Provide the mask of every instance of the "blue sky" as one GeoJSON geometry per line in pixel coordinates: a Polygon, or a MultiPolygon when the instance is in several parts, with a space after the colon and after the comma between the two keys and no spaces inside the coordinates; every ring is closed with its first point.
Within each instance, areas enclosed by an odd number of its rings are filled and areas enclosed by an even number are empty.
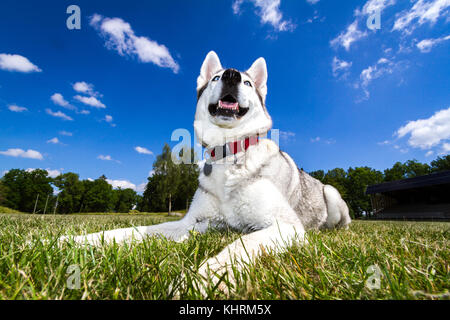
{"type": "Polygon", "coordinates": [[[269,73],[267,107],[280,134],[280,146],[306,171],[365,165],[382,170],[396,162],[415,158],[426,163],[450,151],[450,98],[449,94],[450,0],[391,0],[347,1],[313,0],[147,1],[39,1],[39,7],[34,1],[4,1],[0,5],[0,173],[13,168],[43,168],[54,174],[71,171],[79,173],[82,178],[96,178],[105,173],[114,186],[132,187],[141,191],[155,159],[176,128],[187,128],[192,134],[196,99],[196,81],[202,61],[210,49],[217,52],[224,66],[246,70],[260,55],[266,59],[269,73]],[[66,9],[73,3],[81,8],[81,30],[68,30],[66,9]],[[376,12],[380,12],[380,29],[369,30],[366,22],[376,12]]]}

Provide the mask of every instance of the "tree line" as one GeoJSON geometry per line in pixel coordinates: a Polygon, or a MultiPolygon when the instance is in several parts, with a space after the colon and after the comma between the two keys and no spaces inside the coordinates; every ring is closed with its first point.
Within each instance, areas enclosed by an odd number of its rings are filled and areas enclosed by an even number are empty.
{"type": "MultiPolygon", "coordinates": [[[[134,209],[149,212],[168,212],[187,209],[198,186],[198,166],[194,164],[175,164],[172,160],[170,147],[166,144],[161,155],[159,155],[153,165],[153,175],[149,177],[144,193],[140,195],[134,190],[130,188],[122,189],[115,189],[108,183],[105,174],[95,180],[87,179],[81,180],[77,173],[70,172],[62,174],[54,178],[49,177],[48,172],[41,169],[29,170],[13,169],[8,171],[0,180],[0,205],[23,212],[34,213],[58,213],[62,214],[94,212],[108,212],[127,213],[134,209]]],[[[191,163],[195,163],[194,149],[186,150],[191,153],[192,159],[191,163]]],[[[181,150],[176,158],[186,157],[185,150],[181,150]]]]}
{"type": "MultiPolygon", "coordinates": [[[[24,212],[49,213],[58,213],[62,214],[92,212],[108,212],[127,213],[134,209],[143,212],[169,212],[188,209],[198,185],[199,168],[196,164],[195,150],[186,148],[172,156],[172,149],[166,144],[162,151],[153,164],[153,175],[148,178],[147,184],[142,196],[132,189],[115,189],[107,182],[107,178],[103,175],[95,180],[80,180],[79,175],[72,172],[65,173],[53,178],[49,177],[46,170],[37,169],[33,171],[29,170],[13,169],[7,172],[0,180],[0,205],[24,212]],[[55,188],[59,193],[55,193],[55,188]]],[[[429,164],[421,163],[416,160],[409,160],[403,163],[397,162],[390,168],[381,171],[368,167],[351,167],[347,170],[337,168],[327,171],[319,170],[309,173],[323,183],[332,185],[337,188],[349,206],[352,217],[356,218],[371,210],[370,197],[364,194],[368,185],[414,177],[442,171],[450,170],[450,154],[436,159],[429,164]]]]}
{"type": "Polygon", "coordinates": [[[422,163],[416,160],[409,160],[403,163],[397,162],[390,168],[384,170],[383,172],[369,167],[360,167],[350,168],[346,171],[341,168],[336,168],[328,171],[320,170],[310,172],[311,175],[325,184],[329,184],[335,187],[339,191],[349,207],[351,216],[355,218],[361,217],[364,212],[370,213],[372,209],[369,196],[365,194],[367,186],[380,183],[393,181],[420,176],[443,171],[450,170],[450,154],[433,160],[430,164],[422,163]]]}

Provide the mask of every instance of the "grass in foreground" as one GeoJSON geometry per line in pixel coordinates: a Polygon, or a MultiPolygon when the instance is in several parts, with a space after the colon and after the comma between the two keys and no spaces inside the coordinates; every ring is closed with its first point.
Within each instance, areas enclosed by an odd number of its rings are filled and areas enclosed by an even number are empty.
{"type": "MultiPolygon", "coordinates": [[[[230,242],[238,238],[240,234],[212,232],[202,235],[195,235],[183,243],[176,243],[162,239],[150,238],[139,244],[119,246],[111,245],[98,248],[71,246],[58,247],[53,244],[60,235],[79,234],[123,227],[160,223],[170,218],[147,215],[101,216],[46,216],[9,214],[0,216],[0,299],[203,299],[193,281],[197,276],[196,270],[206,258],[215,255],[230,242]],[[80,289],[68,289],[67,282],[72,274],[67,272],[70,265],[78,265],[80,269],[80,289]],[[25,243],[31,240],[31,246],[25,243]]],[[[213,289],[207,289],[208,298],[263,299],[448,299],[450,287],[449,223],[417,222],[384,222],[354,221],[349,230],[308,232],[309,245],[293,245],[287,252],[279,254],[266,254],[249,266],[238,278],[237,289],[228,297],[213,289]],[[381,272],[379,289],[370,290],[365,284],[371,275],[366,270],[376,264],[381,272]]]]}

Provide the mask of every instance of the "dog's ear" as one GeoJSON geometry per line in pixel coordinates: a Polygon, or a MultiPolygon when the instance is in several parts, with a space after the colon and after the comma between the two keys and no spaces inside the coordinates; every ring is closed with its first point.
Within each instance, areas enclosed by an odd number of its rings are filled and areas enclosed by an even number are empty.
{"type": "Polygon", "coordinates": [[[252,79],[256,85],[264,100],[266,96],[267,92],[267,80],[268,76],[266,62],[264,58],[260,57],[253,63],[249,70],[247,70],[247,73],[252,79]]]}
{"type": "Polygon", "coordinates": [[[213,74],[222,69],[222,67],[219,58],[215,52],[214,51],[210,51],[207,55],[203,63],[201,68],[199,77],[197,79],[197,91],[201,89],[211,78],[213,74]]]}

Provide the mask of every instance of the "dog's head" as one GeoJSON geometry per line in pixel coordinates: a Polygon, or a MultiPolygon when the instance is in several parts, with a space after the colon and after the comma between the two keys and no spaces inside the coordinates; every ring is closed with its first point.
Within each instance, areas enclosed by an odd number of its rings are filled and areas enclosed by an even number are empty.
{"type": "Polygon", "coordinates": [[[265,60],[261,58],[257,59],[247,71],[243,72],[233,69],[223,69],[216,53],[211,50],[206,57],[201,68],[200,74],[197,80],[197,107],[194,125],[196,136],[203,146],[210,147],[219,145],[253,135],[264,135],[271,129],[272,121],[265,107],[265,100],[267,92],[267,69],[265,60]]]}

